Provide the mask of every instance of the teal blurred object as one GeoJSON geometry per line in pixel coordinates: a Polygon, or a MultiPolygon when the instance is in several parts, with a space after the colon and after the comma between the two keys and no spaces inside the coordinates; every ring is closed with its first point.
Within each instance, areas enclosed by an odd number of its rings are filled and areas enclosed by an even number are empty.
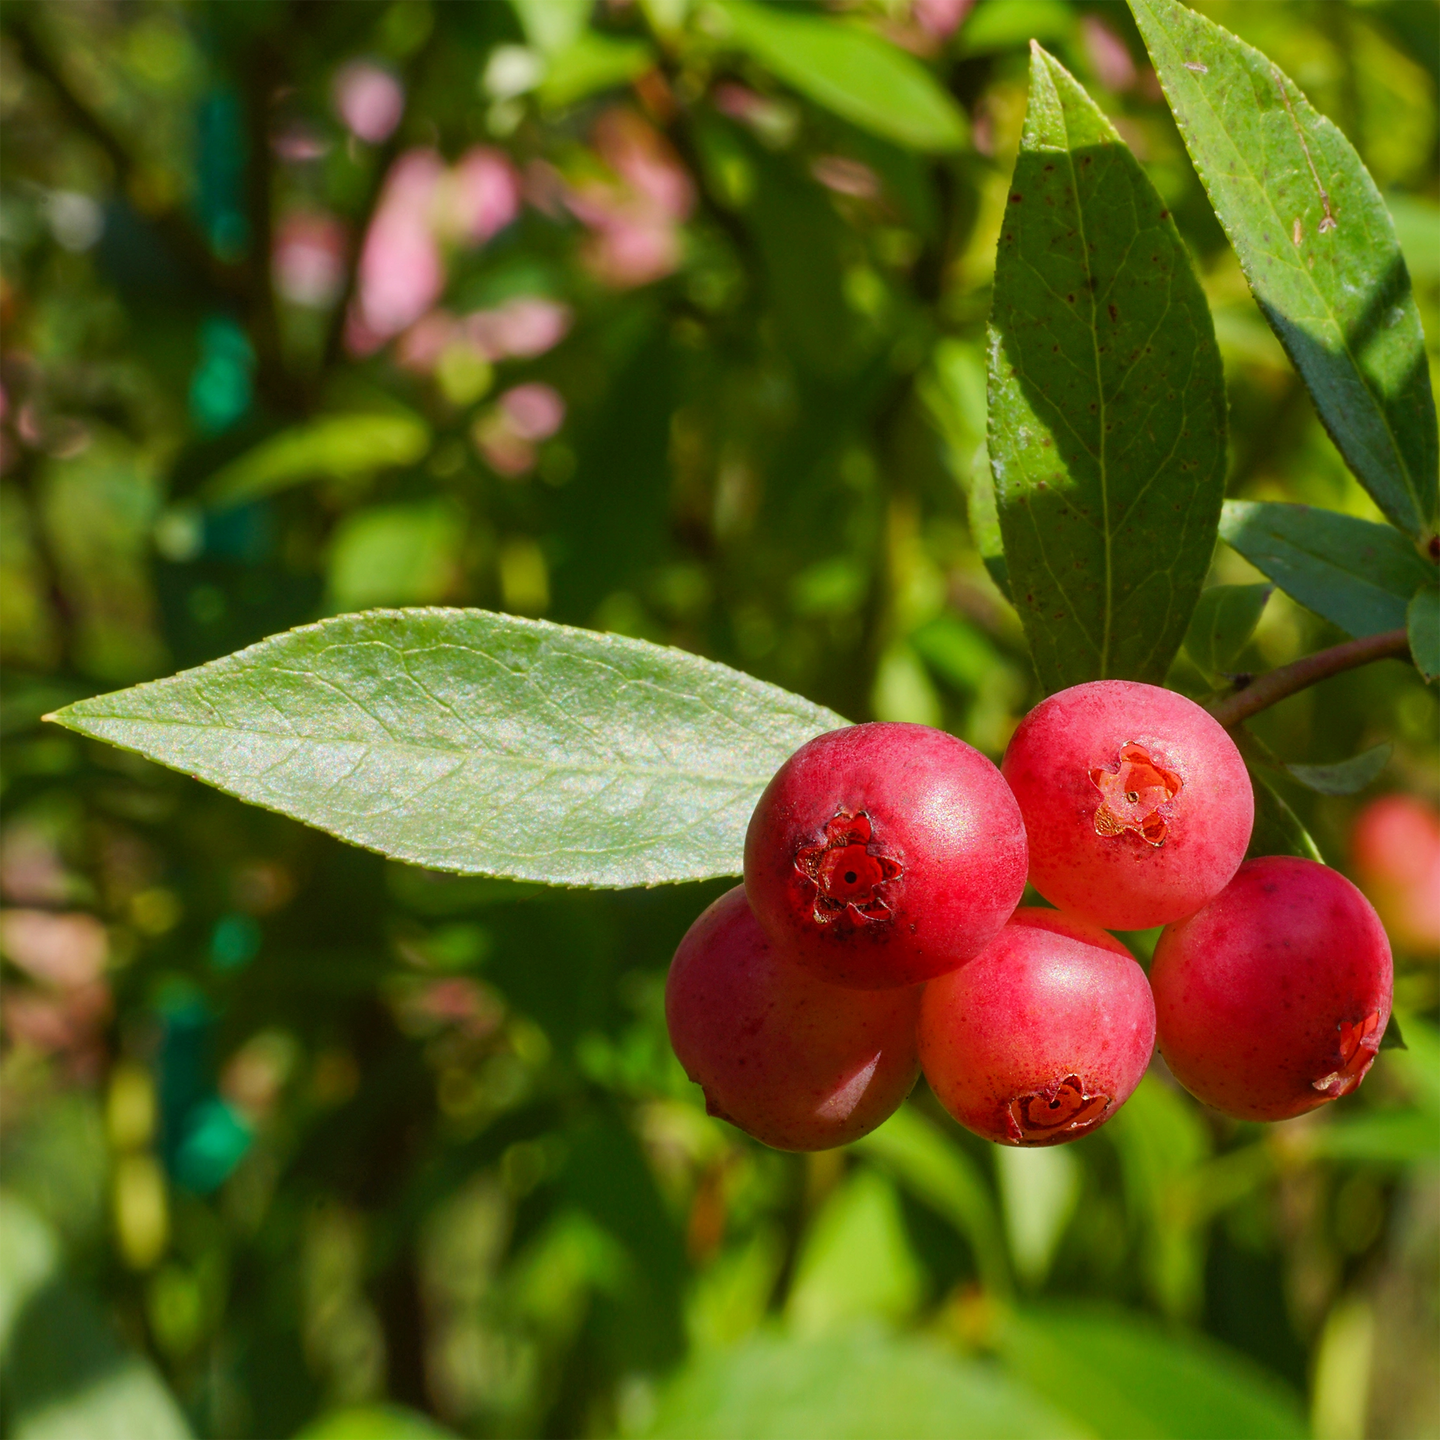
{"type": "Polygon", "coordinates": [[[200,357],[191,379],[189,391],[190,413],[198,429],[206,435],[218,434],[232,426],[249,411],[253,401],[254,352],[245,331],[230,317],[212,314],[200,326],[200,357]]]}

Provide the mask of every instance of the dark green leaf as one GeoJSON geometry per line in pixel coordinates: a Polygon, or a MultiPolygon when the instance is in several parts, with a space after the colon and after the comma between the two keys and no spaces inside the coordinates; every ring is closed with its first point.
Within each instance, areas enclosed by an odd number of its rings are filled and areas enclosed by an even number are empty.
{"type": "Polygon", "coordinates": [[[1253,633],[1274,587],[1262,584],[1248,585],[1217,585],[1202,591],[1186,634],[1185,646],[1189,654],[1207,675],[1223,675],[1233,673],[1236,661],[1253,633]]]}
{"type": "Polygon", "coordinates": [[[741,0],[724,0],[718,8],[725,37],[814,102],[878,136],[924,151],[950,151],[964,145],[967,129],[963,112],[930,72],[918,60],[871,32],[819,14],[782,10],[741,0]]]}
{"type": "Polygon", "coordinates": [[[1159,1332],[1153,1320],[1094,1307],[1041,1307],[1020,1312],[1001,1328],[1000,1351],[1011,1371],[1089,1425],[1102,1440],[1133,1440],[1140,1436],[1172,1440],[1210,1440],[1222,1436],[1260,1440],[1264,1437],[1304,1437],[1308,1432],[1295,1395],[1257,1367],[1198,1333],[1181,1336],[1159,1332]]]}
{"type": "Polygon", "coordinates": [[[1390,214],[1368,171],[1338,127],[1315,111],[1295,84],[1267,57],[1175,0],[1131,0],[1131,7],[1195,166],[1263,312],[1305,380],[1320,416],[1351,468],[1394,524],[1417,536],[1432,523],[1436,512],[1437,454],[1436,416],[1420,320],[1390,214]]]}
{"type": "Polygon", "coordinates": [[[1261,774],[1252,769],[1251,774],[1255,803],[1255,817],[1250,844],[1246,853],[1247,859],[1270,855],[1288,855],[1324,862],[1321,852],[1306,828],[1286,802],[1261,774]]]}
{"type": "Polygon", "coordinates": [[[663,1393],[654,1423],[643,1434],[687,1440],[795,1440],[873,1440],[877,1436],[902,1436],[914,1440],[1062,1440],[1084,1433],[1061,1408],[1053,1408],[990,1367],[956,1357],[953,1351],[923,1337],[895,1341],[875,1332],[808,1342],[769,1334],[756,1336],[735,1348],[700,1354],[678,1374],[663,1393]]]}
{"type": "Polygon", "coordinates": [[[1425,563],[1406,539],[1390,527],[1315,507],[1274,502],[1226,501],[1220,524],[1222,538],[1302,605],[1356,637],[1404,627],[1407,601],[1430,576],[1425,563]]]}
{"type": "Polygon", "coordinates": [[[1408,1050],[1397,1016],[1392,1010],[1380,1043],[1380,1050],[1408,1050]]]}
{"type": "Polygon", "coordinates": [[[1440,677],[1440,590],[1433,582],[1419,588],[1411,599],[1406,611],[1406,623],[1411,653],[1417,667],[1428,682],[1440,677]]]}
{"type": "Polygon", "coordinates": [[[1204,296],[1166,206],[1109,122],[1070,75],[1038,46],[1032,48],[1030,101],[998,251],[989,358],[989,450],[1012,596],[1024,624],[1038,673],[1047,690],[1109,676],[1161,682],[1179,647],[1212,555],[1224,484],[1226,416],[1221,365],[1204,296]]]}
{"type": "Polygon", "coordinates": [[[418,609],[343,616],[282,634],[197,670],[68,706],[53,718],[70,728],[145,755],[254,803],[292,816],[358,844],[428,868],[583,886],[645,885],[739,873],[744,830],[759,792],[783,760],[806,739],[845,723],[827,710],[714,662],[637,640],[473,610],[418,609]]]}
{"type": "Polygon", "coordinates": [[[368,414],[324,417],[280,432],[259,444],[211,476],[199,492],[200,501],[216,510],[252,501],[314,478],[347,479],[369,475],[386,468],[416,464],[430,447],[430,430],[420,418],[401,414],[368,414]]]}
{"type": "Polygon", "coordinates": [[[1322,794],[1335,796],[1354,794],[1364,789],[1381,773],[1389,759],[1393,747],[1386,741],[1344,761],[1325,765],[1288,764],[1285,768],[1289,774],[1307,788],[1322,794]]]}

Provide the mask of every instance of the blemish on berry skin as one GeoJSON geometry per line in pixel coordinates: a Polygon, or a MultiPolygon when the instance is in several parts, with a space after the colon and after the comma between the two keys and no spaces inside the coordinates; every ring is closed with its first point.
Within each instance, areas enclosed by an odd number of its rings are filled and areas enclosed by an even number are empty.
{"type": "Polygon", "coordinates": [[[874,843],[873,830],[868,814],[862,811],[851,814],[841,811],[827,823],[822,841],[797,849],[794,867],[801,877],[815,888],[813,919],[822,926],[843,919],[857,925],[891,920],[893,911],[885,896],[886,886],[903,874],[903,866],[892,857],[881,853],[874,843]]]}
{"type": "Polygon", "coordinates": [[[1312,1082],[1312,1088],[1329,1098],[1337,1098],[1352,1092],[1359,1086],[1374,1059],[1379,1047],[1381,1036],[1378,1012],[1373,1012],[1356,1022],[1342,1021],[1337,1025],[1340,1068],[1312,1082]]]}
{"type": "Polygon", "coordinates": [[[1092,1128],[1105,1117],[1113,1098],[1104,1092],[1090,1093],[1077,1075],[1070,1074],[1053,1081],[1042,1090],[1013,1098],[1006,1106],[1006,1128],[1012,1143],[1023,1145],[1050,1142],[1062,1135],[1075,1135],[1092,1128]]]}
{"type": "Polygon", "coordinates": [[[1121,747],[1115,771],[1100,766],[1090,771],[1090,780],[1102,797],[1093,817],[1096,835],[1109,838],[1131,831],[1139,835],[1150,845],[1158,848],[1164,844],[1168,831],[1168,818],[1162,811],[1184,787],[1180,777],[1156,762],[1144,748],[1134,742],[1127,742],[1121,747]]]}

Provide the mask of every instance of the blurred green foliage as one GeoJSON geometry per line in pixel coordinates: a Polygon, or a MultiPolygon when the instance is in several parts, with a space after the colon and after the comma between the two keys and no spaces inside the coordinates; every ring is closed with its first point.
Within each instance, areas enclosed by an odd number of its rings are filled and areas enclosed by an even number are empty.
{"type": "MultiPolygon", "coordinates": [[[[386,861],[39,721],[61,703],[218,657],[289,626],[366,605],[471,604],[658,640],[730,663],[847,715],[940,723],[996,757],[1038,690],[1009,601],[986,459],[983,332],[1035,35],[1084,81],[1174,214],[1204,282],[1226,371],[1232,500],[1308,502],[1377,522],[1259,312],[1192,170],[1124,6],[1032,0],[862,0],[834,11],[719,0],[457,0],[8,2],[0,16],[0,375],[4,1033],[0,1146],[0,1422],[9,1435],[732,1435],[1440,1436],[1440,1051],[1436,958],[1413,943],[1396,958],[1405,1050],[1387,1049],[1356,1099],[1264,1132],[1202,1112],[1157,1069],[1108,1128],[1064,1150],[999,1152],[956,1130],[924,1092],[853,1151],[799,1158],[762,1150],[706,1115],[664,1038],[663,967],[715,885],[597,894],[441,875],[386,861]]],[[[1432,351],[1440,331],[1440,9],[1430,0],[1210,0],[1199,8],[1268,54],[1356,144],[1394,214],[1432,351]]],[[[1343,866],[1353,815],[1381,789],[1440,796],[1436,690],[1391,660],[1306,690],[1257,719],[1275,813],[1343,866]],[[1384,769],[1335,765],[1389,743],[1384,769]]],[[[1169,682],[1200,696],[1221,676],[1277,665],[1360,627],[1343,587],[1321,574],[1312,614],[1281,593],[1214,589],[1169,682]]],[[[1244,543],[1280,543],[1239,512],[1210,584],[1256,587],[1244,543]]],[[[1355,604],[1397,602],[1372,574],[1355,604]]]]}

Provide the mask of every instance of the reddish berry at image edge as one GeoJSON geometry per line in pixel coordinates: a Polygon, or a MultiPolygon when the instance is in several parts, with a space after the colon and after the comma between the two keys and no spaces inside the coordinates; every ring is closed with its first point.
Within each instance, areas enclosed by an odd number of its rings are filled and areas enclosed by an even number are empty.
{"type": "Polygon", "coordinates": [[[1019,909],[996,938],[975,959],[926,985],[918,1035],[922,1068],[936,1096],[957,1122],[989,1141],[1016,1146],[1045,1146],[1069,1142],[1093,1131],[1123,1105],[1144,1074],[1154,1048],[1155,1011],[1145,974],[1124,946],[1098,927],[1053,910],[1019,909]]]}
{"type": "Polygon", "coordinates": [[[789,758],[767,786],[750,821],[745,844],[745,888],[758,921],[783,953],[830,983],[868,989],[915,984],[951,969],[978,953],[1000,929],[1022,897],[1027,866],[1025,834],[1018,805],[1000,773],[986,757],[953,736],[927,726],[885,722],[853,726],[817,737],[789,758]]]}
{"type": "Polygon", "coordinates": [[[1357,1089],[1375,1056],[1390,1016],[1393,977],[1390,945],[1378,916],[1359,890],[1335,870],[1308,859],[1266,857],[1245,863],[1225,890],[1200,912],[1168,927],[1160,936],[1151,970],[1160,1050],[1176,1079],[1198,1099],[1237,1119],[1274,1121],[1301,1114],[1357,1089]]]}
{"type": "Polygon", "coordinates": [[[919,986],[870,992],[830,985],[779,955],[754,918],[742,887],[737,886],[712,904],[694,922],[677,949],[666,983],[666,1016],[672,1047],[689,1077],[704,1089],[708,1113],[729,1121],[774,1149],[798,1151],[826,1149],[856,1140],[883,1122],[911,1091],[918,1075],[916,1025],[920,1000],[919,986]]]}
{"type": "Polygon", "coordinates": [[[1111,930],[1146,929],[1192,914],[1220,891],[1238,869],[1249,843],[1254,815],[1253,790],[1242,758],[1227,732],[1209,713],[1183,695],[1144,683],[1106,680],[1074,686],[1046,698],[1019,724],[1001,766],[1018,803],[1027,833],[1031,884],[1052,904],[1111,930]]]}

